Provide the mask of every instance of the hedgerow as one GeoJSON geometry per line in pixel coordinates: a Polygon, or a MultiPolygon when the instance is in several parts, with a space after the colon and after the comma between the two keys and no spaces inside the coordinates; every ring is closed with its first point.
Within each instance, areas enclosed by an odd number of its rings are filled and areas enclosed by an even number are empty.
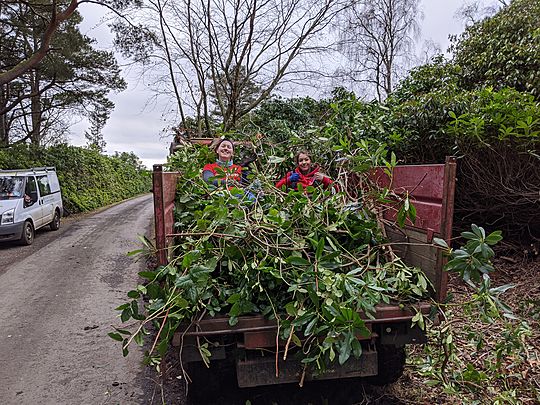
{"type": "Polygon", "coordinates": [[[70,213],[89,211],[142,193],[149,192],[151,188],[151,180],[150,173],[140,164],[139,160],[135,155],[128,153],[123,153],[112,156],[103,155],[96,149],[71,146],[64,144],[45,148],[28,145],[20,145],[6,149],[0,150],[0,169],[9,169],[51,166],[56,167],[62,191],[64,206],[70,213]]]}

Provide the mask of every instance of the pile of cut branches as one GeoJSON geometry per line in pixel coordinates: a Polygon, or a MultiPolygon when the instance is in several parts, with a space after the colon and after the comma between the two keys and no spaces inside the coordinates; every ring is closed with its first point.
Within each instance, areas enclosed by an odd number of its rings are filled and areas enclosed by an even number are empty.
{"type": "MultiPolygon", "coordinates": [[[[244,314],[260,314],[277,321],[280,338],[303,348],[300,352],[305,366],[322,371],[335,360],[342,364],[352,356],[359,357],[363,350],[356,336],[370,334],[359,313],[372,317],[378,303],[398,302],[405,305],[430,296],[430,282],[420,269],[408,267],[396,256],[388,253],[374,207],[387,200],[388,190],[379,190],[365,178],[362,197],[352,202],[346,193],[309,187],[305,190],[286,192],[273,187],[278,166],[267,162],[263,173],[252,167],[250,191],[257,199],[247,198],[246,190],[238,187],[214,187],[201,180],[200,170],[209,157],[208,148],[196,146],[186,146],[171,157],[170,166],[181,173],[177,187],[176,212],[176,245],[174,258],[168,265],[140,274],[149,281],[128,293],[132,301],[119,307],[122,321],[136,320],[128,327],[118,330],[110,336],[122,342],[125,355],[132,340],[142,345],[150,322],[159,333],[146,356],[148,364],[160,364],[176,329],[204,315],[228,314],[231,326],[244,314]],[[141,311],[137,300],[143,296],[147,302],[141,311]]],[[[347,155],[347,162],[365,167],[367,161],[386,166],[390,175],[396,158],[385,160],[380,148],[376,149],[377,159],[366,155],[370,151],[360,145],[347,155]]],[[[202,358],[209,354],[201,347],[202,358]]]]}

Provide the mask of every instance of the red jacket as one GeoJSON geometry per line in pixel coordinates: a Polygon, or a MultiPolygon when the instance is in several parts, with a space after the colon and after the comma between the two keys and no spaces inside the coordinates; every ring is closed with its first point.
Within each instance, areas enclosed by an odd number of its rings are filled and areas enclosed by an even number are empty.
{"type": "Polygon", "coordinates": [[[276,188],[281,189],[284,184],[287,188],[291,188],[296,190],[299,183],[303,185],[304,190],[308,186],[317,186],[322,184],[325,189],[329,187],[333,182],[329,177],[323,177],[322,181],[315,181],[315,174],[319,172],[319,168],[317,165],[312,171],[304,175],[300,171],[298,167],[292,172],[288,172],[281,180],[276,183],[276,188]],[[292,173],[297,173],[300,177],[297,182],[290,182],[289,178],[292,173]]]}
{"type": "MultiPolygon", "coordinates": [[[[228,167],[220,166],[217,162],[215,163],[206,164],[203,168],[203,173],[206,171],[210,171],[213,176],[219,176],[218,172],[218,168],[222,171],[227,174],[227,179],[236,181],[241,182],[241,177],[242,167],[238,165],[234,164],[228,167]]],[[[219,177],[219,180],[225,180],[225,177],[219,177]]]]}

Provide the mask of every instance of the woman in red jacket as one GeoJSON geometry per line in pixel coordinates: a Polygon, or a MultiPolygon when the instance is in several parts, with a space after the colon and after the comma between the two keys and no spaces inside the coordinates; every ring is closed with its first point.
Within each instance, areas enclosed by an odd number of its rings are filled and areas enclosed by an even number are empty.
{"type": "Polygon", "coordinates": [[[297,166],[295,170],[286,174],[286,176],[276,183],[276,187],[280,189],[284,186],[288,189],[292,189],[296,190],[298,187],[298,183],[302,185],[304,189],[309,186],[317,186],[322,185],[325,189],[331,186],[333,182],[330,178],[321,172],[319,166],[312,164],[311,158],[308,152],[304,151],[300,151],[296,155],[294,159],[297,166]]]}
{"type": "Polygon", "coordinates": [[[242,167],[233,163],[234,149],[233,141],[226,139],[221,139],[215,148],[217,159],[215,163],[206,164],[203,168],[202,176],[205,181],[216,186],[224,184],[230,186],[232,186],[241,181],[242,177],[242,167]]]}

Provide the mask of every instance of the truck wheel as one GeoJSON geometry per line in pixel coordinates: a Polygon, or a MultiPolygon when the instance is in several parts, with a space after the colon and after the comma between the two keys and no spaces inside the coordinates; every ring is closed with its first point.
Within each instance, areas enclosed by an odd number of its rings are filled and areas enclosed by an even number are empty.
{"type": "Polygon", "coordinates": [[[380,386],[387,385],[396,382],[401,376],[404,370],[406,358],[405,349],[404,347],[398,347],[391,345],[377,345],[378,363],[378,375],[366,379],[369,384],[380,386]]]}
{"type": "Polygon", "coordinates": [[[197,404],[210,404],[231,403],[226,397],[236,390],[238,390],[237,386],[236,375],[234,364],[227,360],[215,360],[210,362],[210,368],[207,368],[202,361],[189,363],[187,366],[192,382],[188,388],[188,403],[197,404]],[[226,390],[222,387],[230,387],[226,390]]]}
{"type": "Polygon", "coordinates": [[[20,242],[23,245],[30,245],[32,244],[34,239],[35,233],[34,227],[30,221],[26,221],[24,224],[20,242]]]}
{"type": "Polygon", "coordinates": [[[52,221],[49,225],[50,229],[50,230],[55,231],[59,229],[60,227],[60,214],[58,210],[56,210],[52,221]]]}

